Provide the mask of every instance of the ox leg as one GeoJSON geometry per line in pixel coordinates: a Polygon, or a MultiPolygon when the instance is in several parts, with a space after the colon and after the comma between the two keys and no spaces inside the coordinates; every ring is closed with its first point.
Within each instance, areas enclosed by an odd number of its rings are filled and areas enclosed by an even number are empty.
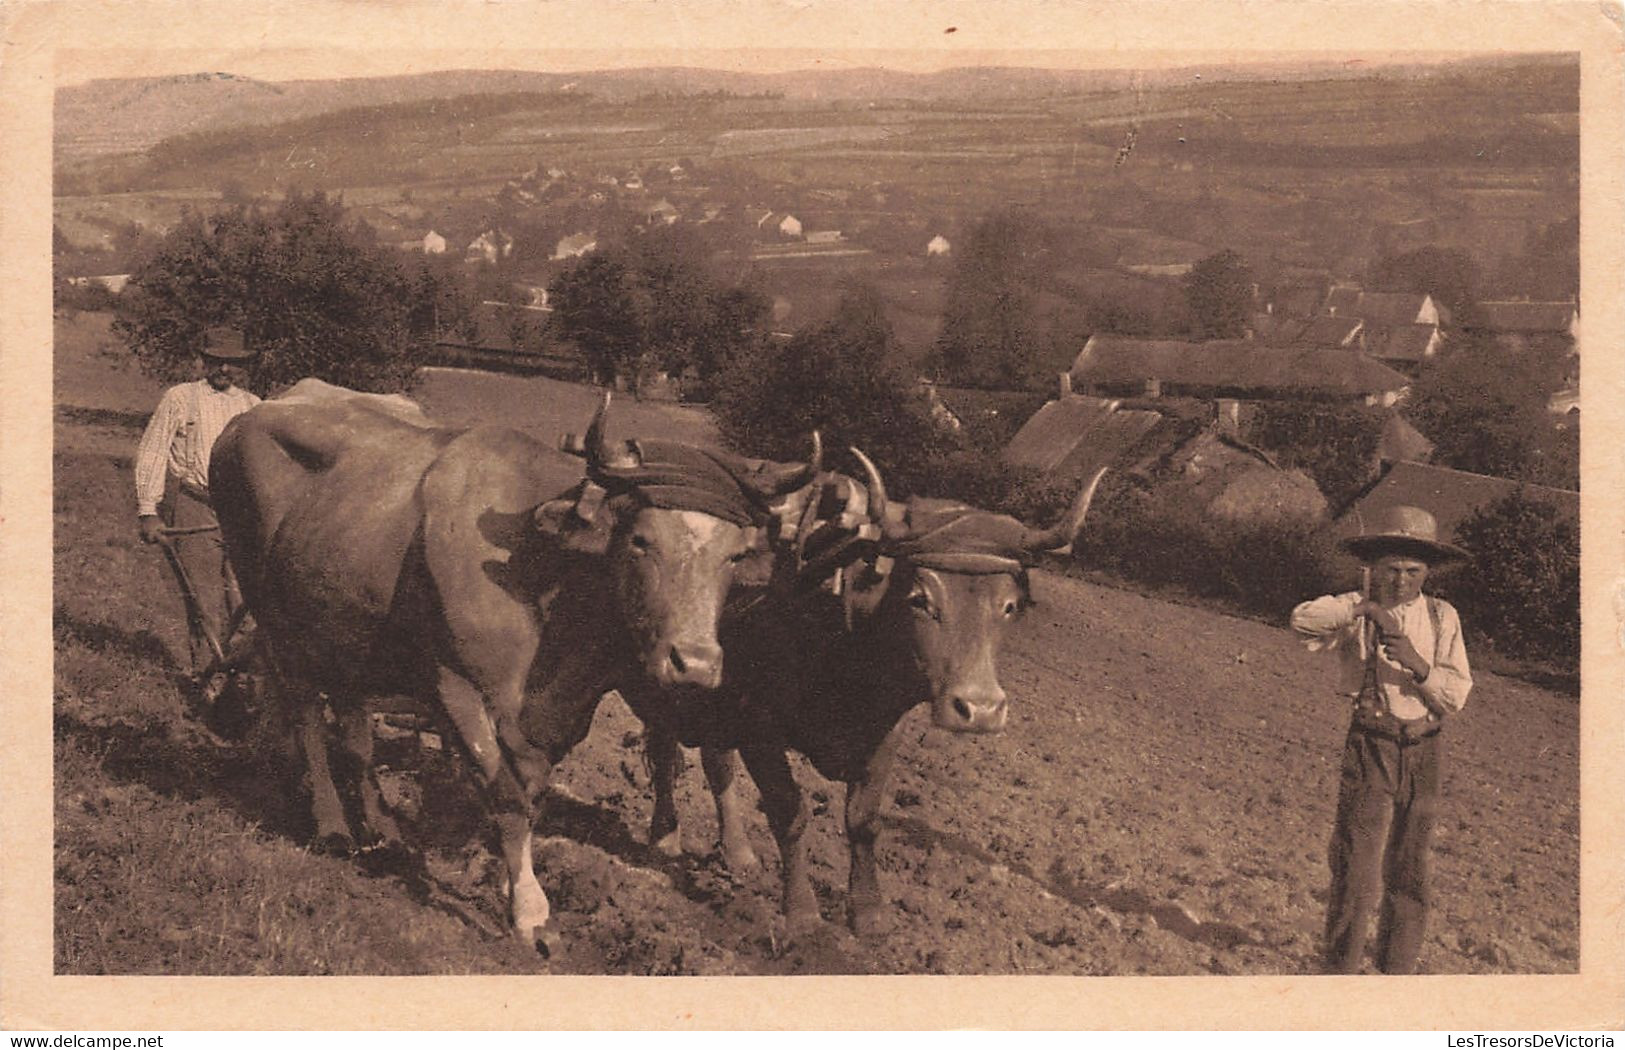
{"type": "Polygon", "coordinates": [[[761,806],[780,849],[783,893],[783,910],[792,928],[815,925],[820,919],[817,901],[812,888],[805,853],[804,834],[809,817],[804,797],[790,769],[786,753],[782,747],[752,747],[740,749],[747,768],[756,782],[761,796],[761,806]]]}
{"type": "Polygon", "coordinates": [[[678,815],[675,804],[675,782],[680,756],[675,735],[668,729],[651,722],[646,724],[645,746],[650,762],[654,806],[648,842],[653,851],[671,859],[683,853],[678,815]]]}
{"type": "Polygon", "coordinates": [[[862,778],[847,784],[845,822],[850,854],[848,902],[849,924],[856,934],[871,934],[878,930],[883,915],[881,894],[874,852],[879,830],[878,816],[896,750],[898,733],[895,728],[882,742],[866,765],[862,778]]]}
{"type": "Polygon", "coordinates": [[[439,699],[475,768],[498,834],[500,851],[505,862],[510,898],[510,913],[515,933],[521,940],[548,950],[554,937],[543,932],[550,916],[550,903],[536,878],[533,863],[533,828],[540,811],[540,793],[545,787],[545,776],[528,786],[507,759],[481,691],[459,675],[443,668],[439,674],[439,699]]]}
{"type": "Polygon", "coordinates": [[[347,853],[355,848],[341,796],[334,779],[330,763],[324,705],[317,694],[311,693],[297,698],[297,734],[308,778],[315,828],[314,847],[321,852],[347,853]]]}
{"type": "Polygon", "coordinates": [[[744,817],[737,798],[731,789],[737,768],[734,751],[705,747],[700,752],[706,778],[716,806],[720,840],[724,862],[731,872],[738,874],[754,869],[758,864],[758,859],[747,838],[743,824],[744,817]]]}
{"type": "Polygon", "coordinates": [[[373,761],[374,740],[371,716],[362,703],[346,703],[337,707],[339,723],[347,755],[347,779],[355,794],[357,813],[354,819],[365,847],[379,846],[392,850],[401,848],[402,837],[393,816],[383,804],[373,761]]]}

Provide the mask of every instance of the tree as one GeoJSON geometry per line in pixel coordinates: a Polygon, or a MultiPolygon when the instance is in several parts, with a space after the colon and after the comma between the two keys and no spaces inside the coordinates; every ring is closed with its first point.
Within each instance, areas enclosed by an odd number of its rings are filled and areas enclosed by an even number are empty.
{"type": "Polygon", "coordinates": [[[595,383],[612,384],[618,376],[632,376],[643,355],[648,338],[634,288],[634,276],[623,263],[607,254],[593,253],[580,264],[560,274],[549,288],[559,335],[575,343],[584,358],[595,383]]]}
{"type": "Polygon", "coordinates": [[[953,265],[948,277],[941,332],[934,349],[933,362],[940,377],[958,385],[1006,389],[1026,386],[1035,373],[1041,348],[1034,321],[1034,303],[1042,282],[1042,269],[1048,233],[1033,216],[1016,207],[989,213],[975,225],[955,248],[953,265]]]}
{"type": "Polygon", "coordinates": [[[725,440],[744,453],[783,459],[805,454],[807,435],[817,427],[829,448],[861,447],[877,462],[886,465],[890,482],[894,464],[899,465],[899,491],[906,491],[908,464],[918,465],[930,458],[939,443],[926,405],[897,363],[898,346],[878,292],[864,284],[847,287],[834,313],[826,322],[803,329],[789,340],[766,343],[758,355],[731,362],[718,379],[712,406],[725,440]]]}
{"type": "Polygon", "coordinates": [[[1197,262],[1183,280],[1183,286],[1190,310],[1197,337],[1201,339],[1231,339],[1244,337],[1251,318],[1254,296],[1252,275],[1244,259],[1235,251],[1226,249],[1197,262]]]}
{"type": "Polygon", "coordinates": [[[120,303],[114,326],[149,374],[174,380],[189,375],[205,328],[216,325],[236,326],[259,353],[249,367],[248,385],[262,392],[307,376],[362,390],[402,390],[433,348],[430,334],[415,334],[410,323],[413,285],[363,222],[346,223],[341,200],[318,193],[295,193],[273,208],[238,205],[207,217],[191,212],[157,243],[133,274],[120,303]]]}
{"type": "Polygon", "coordinates": [[[1467,627],[1488,635],[1497,649],[1514,656],[1538,659],[1571,669],[1578,667],[1580,651],[1580,553],[1578,525],[1520,489],[1475,513],[1456,528],[1456,539],[1474,555],[1473,564],[1451,577],[1450,596],[1460,607],[1467,627]]]}
{"type": "Polygon", "coordinates": [[[1461,346],[1425,365],[1411,394],[1413,423],[1435,443],[1434,461],[1459,470],[1530,481],[1541,460],[1540,450],[1556,436],[1545,406],[1552,386],[1535,355],[1521,354],[1485,340],[1461,346]]]}
{"type": "Polygon", "coordinates": [[[1453,323],[1458,326],[1471,319],[1476,308],[1479,271],[1475,262],[1461,249],[1430,246],[1382,258],[1373,264],[1366,281],[1371,291],[1425,293],[1450,313],[1453,323]]]}
{"type": "Polygon", "coordinates": [[[557,278],[550,290],[559,334],[577,343],[597,380],[606,383],[632,375],[648,366],[674,373],[692,369],[703,380],[711,379],[724,363],[760,338],[770,305],[759,292],[723,284],[711,271],[706,243],[688,228],[657,226],[646,231],[626,233],[557,278]]]}

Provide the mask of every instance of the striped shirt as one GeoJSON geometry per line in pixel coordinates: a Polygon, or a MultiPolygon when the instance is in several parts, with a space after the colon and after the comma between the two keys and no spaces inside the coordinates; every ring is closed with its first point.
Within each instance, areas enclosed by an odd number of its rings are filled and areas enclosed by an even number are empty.
{"type": "Polygon", "coordinates": [[[164,393],[140,441],[135,460],[137,514],[154,515],[164,492],[167,475],[173,474],[184,487],[207,499],[210,452],[229,420],[259,403],[260,397],[234,386],[217,392],[206,379],[174,386],[164,393]]]}

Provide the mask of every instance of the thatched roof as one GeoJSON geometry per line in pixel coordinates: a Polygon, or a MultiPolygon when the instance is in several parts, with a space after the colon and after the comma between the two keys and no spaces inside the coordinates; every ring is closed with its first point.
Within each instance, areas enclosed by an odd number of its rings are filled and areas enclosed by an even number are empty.
{"type": "Polygon", "coordinates": [[[1362,522],[1395,505],[1418,506],[1434,515],[1442,538],[1454,540],[1457,528],[1476,511],[1493,503],[1520,489],[1531,498],[1547,503],[1557,515],[1576,523],[1579,518],[1579,493],[1536,485],[1523,485],[1513,480],[1409,462],[1399,462],[1394,464],[1377,484],[1358,500],[1337,520],[1336,531],[1339,536],[1355,535],[1360,529],[1362,522]]]}
{"type": "Polygon", "coordinates": [[[1409,378],[1363,354],[1343,349],[1334,350],[1260,346],[1250,341],[1229,340],[1198,343],[1098,335],[1089,339],[1070,371],[1075,386],[1135,387],[1151,379],[1159,380],[1167,392],[1356,397],[1402,391],[1409,385],[1409,378]]]}

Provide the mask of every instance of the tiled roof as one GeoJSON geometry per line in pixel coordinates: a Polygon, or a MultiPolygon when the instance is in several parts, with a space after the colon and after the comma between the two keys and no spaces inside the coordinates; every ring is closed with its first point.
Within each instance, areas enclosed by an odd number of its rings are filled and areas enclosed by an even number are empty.
{"type": "Polygon", "coordinates": [[[1478,326],[1485,330],[1504,332],[1546,332],[1564,334],[1568,332],[1575,316],[1575,305],[1568,302],[1515,302],[1492,301],[1478,303],[1482,323],[1478,326]]]}
{"type": "Polygon", "coordinates": [[[1428,348],[1438,332],[1436,326],[1424,324],[1408,324],[1394,326],[1367,333],[1366,350],[1371,356],[1383,360],[1396,360],[1419,362],[1426,358],[1428,348]]]}
{"type": "MultiPolygon", "coordinates": [[[[1370,327],[1386,327],[1395,325],[1416,323],[1429,297],[1422,293],[1388,293],[1366,292],[1361,294],[1355,306],[1348,314],[1362,318],[1370,327]]],[[[1346,312],[1340,309],[1337,316],[1344,316],[1346,312]]]]}
{"type": "MultiPolygon", "coordinates": [[[[1476,511],[1521,488],[1517,481],[1410,462],[1397,462],[1382,479],[1337,521],[1337,534],[1345,536],[1357,533],[1362,522],[1395,505],[1418,506],[1434,515],[1443,538],[1454,539],[1458,527],[1476,511]]],[[[1571,521],[1578,522],[1580,493],[1528,484],[1523,489],[1528,497],[1548,503],[1555,513],[1571,521]]]]}
{"type": "Polygon", "coordinates": [[[1117,409],[1115,401],[1076,395],[1048,402],[1025,423],[1005,448],[1003,458],[1012,465],[1040,470],[1048,474],[1065,477],[1082,477],[1103,466],[1115,464],[1120,457],[1138,444],[1164,417],[1155,411],[1117,409]]]}
{"type": "Polygon", "coordinates": [[[1349,345],[1363,326],[1362,318],[1338,316],[1319,316],[1312,320],[1297,334],[1292,343],[1312,347],[1341,347],[1349,345]]]}
{"type": "Polygon", "coordinates": [[[1070,369],[1075,386],[1140,384],[1149,379],[1158,379],[1166,386],[1214,391],[1269,392],[1355,396],[1400,391],[1409,385],[1410,379],[1363,354],[1343,349],[1335,350],[1261,346],[1249,341],[1213,341],[1197,343],[1097,335],[1091,338],[1070,369]]]}

